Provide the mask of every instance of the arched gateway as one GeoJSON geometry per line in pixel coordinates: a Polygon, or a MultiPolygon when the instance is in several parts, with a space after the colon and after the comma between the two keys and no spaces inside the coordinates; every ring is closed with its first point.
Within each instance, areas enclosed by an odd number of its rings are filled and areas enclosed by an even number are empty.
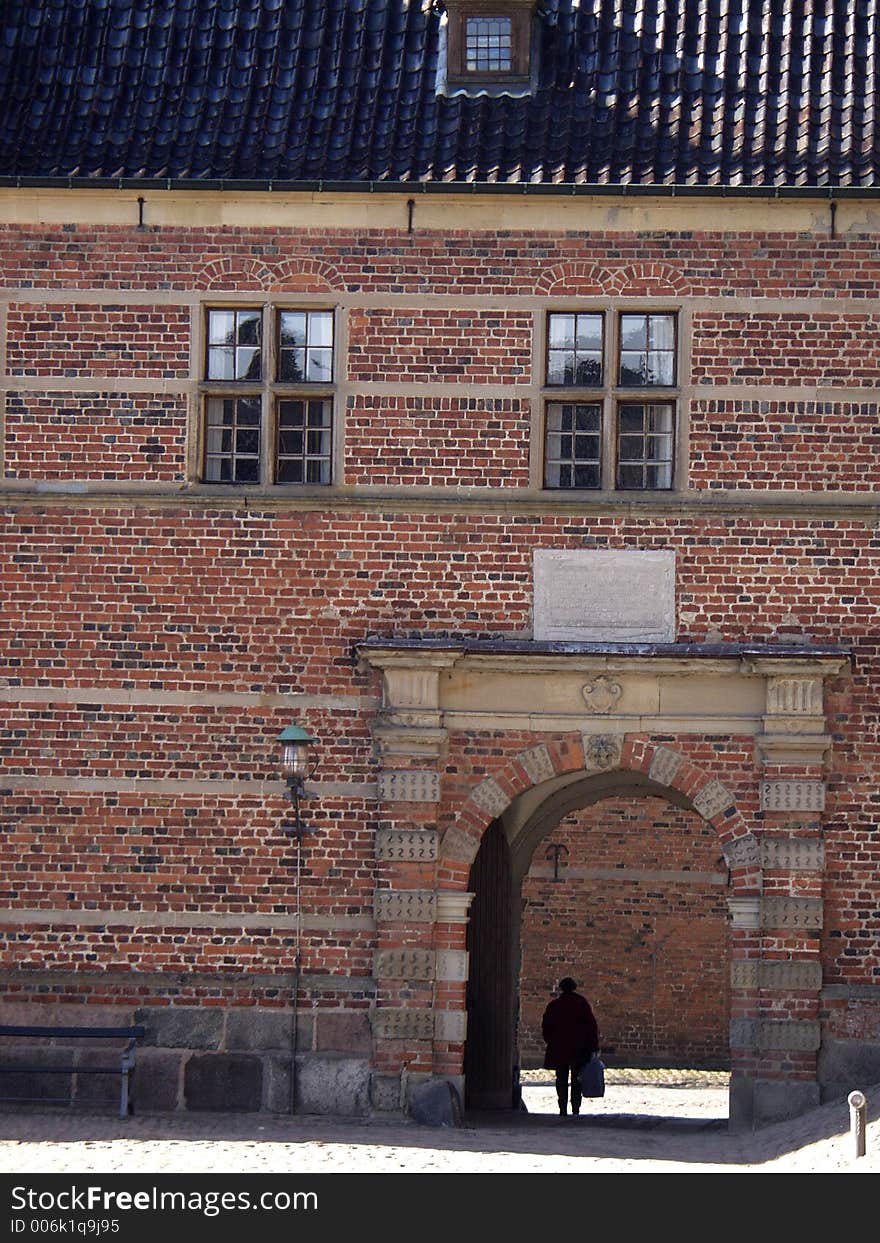
{"type": "Polygon", "coordinates": [[[818,1102],[817,1055],[821,1040],[819,1013],[825,779],[831,741],[824,724],[823,680],[841,673],[847,661],[841,649],[773,645],[685,645],[621,646],[376,640],[360,647],[362,661],[383,671],[383,707],[373,732],[381,760],[382,819],[377,838],[377,1005],[374,1014],[374,1080],[390,1104],[427,1076],[447,1078],[462,1090],[467,1018],[469,876],[486,830],[501,821],[517,868],[566,811],[617,791],[662,797],[694,811],[715,830],[729,873],[731,1125],[742,1126],[798,1113],[818,1102]]]}

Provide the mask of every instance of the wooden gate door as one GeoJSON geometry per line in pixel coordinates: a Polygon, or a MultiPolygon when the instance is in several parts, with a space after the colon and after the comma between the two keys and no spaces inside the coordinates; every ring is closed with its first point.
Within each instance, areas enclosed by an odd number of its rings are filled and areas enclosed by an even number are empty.
{"type": "Polygon", "coordinates": [[[512,965],[512,902],[510,853],[507,840],[499,822],[495,820],[486,831],[470,873],[469,888],[475,895],[470,910],[467,944],[470,956],[467,995],[468,1024],[464,1064],[466,1107],[474,1109],[512,1109],[517,1090],[514,1084],[514,1015],[515,995],[512,965]]]}

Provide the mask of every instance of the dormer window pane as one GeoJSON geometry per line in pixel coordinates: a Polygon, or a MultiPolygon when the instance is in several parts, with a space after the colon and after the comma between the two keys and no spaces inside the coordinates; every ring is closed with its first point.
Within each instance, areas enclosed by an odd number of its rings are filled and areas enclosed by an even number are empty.
{"type": "Polygon", "coordinates": [[[510,72],[513,66],[512,43],[512,22],[510,17],[499,17],[482,16],[466,18],[466,49],[465,63],[467,72],[485,73],[510,72]]]}

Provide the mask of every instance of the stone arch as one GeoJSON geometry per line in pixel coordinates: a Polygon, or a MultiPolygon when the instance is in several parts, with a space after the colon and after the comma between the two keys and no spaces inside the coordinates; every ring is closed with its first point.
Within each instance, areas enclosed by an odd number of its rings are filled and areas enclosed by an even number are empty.
{"type": "Polygon", "coordinates": [[[584,261],[570,261],[557,264],[545,271],[537,283],[536,292],[543,294],[580,296],[599,295],[609,292],[613,278],[609,271],[597,264],[584,261]]]}
{"type": "Polygon", "coordinates": [[[731,874],[732,887],[738,896],[760,893],[762,887],[759,845],[736,805],[735,795],[717,778],[680,751],[640,735],[596,734],[561,735],[515,754],[471,789],[454,824],[447,828],[441,840],[438,853],[441,888],[464,889],[483,835],[490,824],[504,813],[515,800],[532,789],[548,788],[555,780],[573,777],[586,779],[607,778],[611,774],[630,774],[639,792],[669,796],[695,811],[715,828],[731,874]]]}
{"type": "MultiPolygon", "coordinates": [[[[596,733],[556,735],[504,758],[468,792],[456,824],[448,828],[440,844],[440,904],[445,884],[455,891],[464,888],[472,905],[458,932],[460,948],[466,951],[467,1015],[476,1017],[477,1044],[472,1054],[465,1019],[461,1069],[470,1104],[473,1108],[504,1108],[510,1106],[508,1083],[517,1081],[519,1023],[522,1012],[522,888],[537,846],[571,813],[608,798],[663,799],[707,824],[729,868],[729,890],[720,892],[722,909],[726,904],[729,956],[723,959],[723,972],[755,951],[752,939],[732,930],[730,915],[745,895],[761,891],[761,870],[757,844],[736,804],[736,796],[720,779],[682,751],[639,734],[596,733]]],[[[744,1061],[729,1042],[731,1062],[739,1071],[744,1061]]],[[[438,924],[447,922],[438,912],[438,924]]]]}
{"type": "Polygon", "coordinates": [[[616,295],[645,296],[678,295],[685,291],[685,281],[683,275],[669,264],[657,262],[632,263],[618,268],[611,273],[607,291],[616,295]]]}
{"type": "Polygon", "coordinates": [[[214,260],[206,264],[195,276],[195,287],[201,290],[263,291],[269,288],[274,277],[270,267],[259,261],[237,256],[226,256],[214,260]]]}
{"type": "Polygon", "coordinates": [[[329,290],[340,291],[345,290],[345,283],[341,275],[334,266],[311,256],[303,255],[295,255],[274,266],[269,286],[273,293],[278,292],[321,293],[329,290]]]}

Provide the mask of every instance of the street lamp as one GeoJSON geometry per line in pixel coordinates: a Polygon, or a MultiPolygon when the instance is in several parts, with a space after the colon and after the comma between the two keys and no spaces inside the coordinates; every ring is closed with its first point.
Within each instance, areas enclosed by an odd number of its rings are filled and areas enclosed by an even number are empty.
{"type": "Polygon", "coordinates": [[[305,792],[304,788],[306,779],[316,771],[318,760],[310,756],[310,748],[319,741],[299,725],[289,725],[278,736],[277,741],[282,742],[281,772],[287,783],[290,797],[294,807],[295,823],[293,827],[298,838],[304,831],[300,813],[300,801],[305,792]]]}

